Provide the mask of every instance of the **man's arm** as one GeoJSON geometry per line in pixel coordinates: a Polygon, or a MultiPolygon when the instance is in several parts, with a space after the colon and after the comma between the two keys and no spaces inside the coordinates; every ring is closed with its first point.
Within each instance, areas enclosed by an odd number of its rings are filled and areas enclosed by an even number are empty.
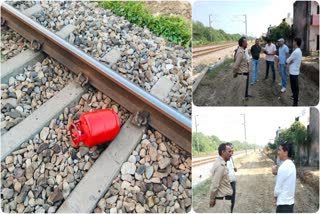
{"type": "Polygon", "coordinates": [[[218,189],[221,183],[224,173],[224,167],[222,166],[218,166],[215,171],[213,175],[212,182],[210,190],[210,207],[213,207],[215,204],[215,199],[217,192],[218,189]]]}
{"type": "Polygon", "coordinates": [[[290,173],[291,172],[287,169],[289,168],[281,168],[281,169],[279,168],[277,175],[276,183],[274,191],[274,197],[278,197],[281,192],[283,184],[285,183],[287,178],[290,173]]]}
{"type": "Polygon", "coordinates": [[[297,53],[293,52],[290,57],[286,60],[287,64],[292,64],[296,58],[296,54],[297,53]]]}
{"type": "Polygon", "coordinates": [[[238,53],[236,55],[236,60],[233,67],[233,73],[236,74],[239,68],[240,64],[242,60],[243,59],[242,54],[238,53]]]}

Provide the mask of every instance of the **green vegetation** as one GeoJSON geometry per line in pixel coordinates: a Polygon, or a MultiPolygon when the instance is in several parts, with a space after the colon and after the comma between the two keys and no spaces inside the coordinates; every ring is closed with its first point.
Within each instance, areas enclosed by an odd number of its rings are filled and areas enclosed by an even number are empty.
{"type": "Polygon", "coordinates": [[[150,31],[154,33],[158,36],[162,36],[167,39],[171,42],[187,47],[191,46],[191,25],[184,20],[183,18],[170,16],[154,16],[150,13],[148,11],[142,2],[130,1],[126,2],[116,1],[105,1],[100,3],[100,5],[105,8],[110,10],[114,13],[120,16],[124,16],[130,22],[142,27],[147,27],[150,31]]]}
{"type": "MultiPolygon", "coordinates": [[[[215,135],[209,136],[207,136],[202,133],[193,133],[192,136],[192,152],[193,156],[209,155],[216,154],[217,154],[219,144],[226,142],[222,140],[221,140],[216,136],[215,135]]],[[[235,141],[230,141],[233,145],[235,151],[238,151],[248,149],[260,148],[260,146],[253,144],[244,144],[237,140],[233,140],[235,141]]]]}
{"type": "Polygon", "coordinates": [[[227,66],[234,62],[235,61],[231,58],[228,58],[226,59],[221,63],[222,64],[212,69],[208,70],[207,74],[210,78],[214,78],[219,72],[225,69],[226,69],[227,66]]]}
{"type": "Polygon", "coordinates": [[[274,42],[278,40],[280,38],[284,38],[286,40],[290,40],[288,39],[292,38],[292,31],[290,27],[286,22],[282,22],[280,25],[272,27],[271,32],[268,37],[263,37],[264,41],[265,40],[269,39],[274,42]]]}
{"type": "Polygon", "coordinates": [[[278,148],[281,142],[287,141],[292,143],[294,144],[296,153],[295,158],[300,163],[300,159],[298,151],[299,151],[301,146],[302,147],[308,148],[308,146],[310,142],[310,136],[308,135],[306,127],[300,122],[298,121],[294,121],[288,129],[282,129],[279,136],[276,137],[274,143],[269,143],[266,147],[266,149],[271,151],[271,156],[274,160],[277,158],[277,154],[278,148]]]}
{"type": "Polygon", "coordinates": [[[194,197],[196,194],[199,197],[207,196],[208,194],[208,190],[209,190],[211,185],[211,181],[210,179],[206,179],[205,181],[195,188],[192,188],[194,197]]]}
{"type": "Polygon", "coordinates": [[[193,26],[192,24],[193,32],[193,45],[196,46],[206,45],[210,43],[218,44],[221,43],[234,41],[238,41],[241,36],[240,34],[229,34],[220,29],[221,30],[219,30],[204,26],[201,22],[197,21],[193,21],[193,26]]]}

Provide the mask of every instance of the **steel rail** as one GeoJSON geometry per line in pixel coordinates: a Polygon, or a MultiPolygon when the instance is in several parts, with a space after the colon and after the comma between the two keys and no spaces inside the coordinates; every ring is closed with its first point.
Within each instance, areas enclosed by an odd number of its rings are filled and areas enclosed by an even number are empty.
{"type": "Polygon", "coordinates": [[[109,96],[118,103],[123,106],[132,113],[139,111],[146,111],[150,113],[150,120],[149,125],[161,133],[189,153],[191,153],[191,133],[192,125],[191,120],[179,112],[145,91],[120,75],[85,53],[34,21],[6,3],[1,3],[1,17],[5,19],[7,25],[25,38],[31,41],[36,40],[42,44],[42,51],[43,51],[77,74],[82,73],[88,78],[91,84],[96,88],[109,96]]]}
{"type": "Polygon", "coordinates": [[[210,48],[203,50],[194,51],[193,54],[193,56],[194,58],[205,55],[221,50],[231,47],[236,46],[236,44],[232,44],[230,45],[220,46],[218,47],[210,48]]]}

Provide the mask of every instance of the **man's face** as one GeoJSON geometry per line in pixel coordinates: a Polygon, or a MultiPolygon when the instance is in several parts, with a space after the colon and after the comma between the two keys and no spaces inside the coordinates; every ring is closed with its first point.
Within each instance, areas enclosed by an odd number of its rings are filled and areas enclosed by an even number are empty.
{"type": "Polygon", "coordinates": [[[234,153],[234,150],[232,145],[231,148],[231,157],[234,153]]]}
{"type": "Polygon", "coordinates": [[[228,161],[232,155],[232,151],[231,146],[227,145],[225,150],[223,151],[222,152],[222,156],[225,161],[228,161]]]}
{"type": "Polygon", "coordinates": [[[255,43],[258,47],[259,45],[259,40],[257,40],[259,39],[255,40],[255,43]]]}
{"type": "Polygon", "coordinates": [[[282,46],[284,43],[284,41],[279,41],[279,45],[282,46]]]}
{"type": "Polygon", "coordinates": [[[297,46],[295,39],[293,42],[293,47],[296,48],[297,46]]]}
{"type": "Polygon", "coordinates": [[[243,42],[243,48],[246,49],[247,47],[247,42],[246,38],[243,42]]]}
{"type": "Polygon", "coordinates": [[[288,152],[283,150],[282,146],[280,144],[278,151],[278,156],[280,160],[284,160],[285,158],[286,156],[287,158],[288,152]]]}

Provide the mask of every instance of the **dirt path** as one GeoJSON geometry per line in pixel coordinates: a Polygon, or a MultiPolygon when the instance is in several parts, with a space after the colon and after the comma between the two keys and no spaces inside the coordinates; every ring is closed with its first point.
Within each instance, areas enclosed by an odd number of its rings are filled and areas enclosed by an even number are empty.
{"type": "MultiPolygon", "coordinates": [[[[236,202],[234,210],[235,213],[252,213],[263,212],[267,213],[274,212],[276,208],[273,205],[273,193],[275,182],[275,176],[272,175],[271,168],[273,164],[272,160],[268,158],[262,153],[253,153],[246,157],[238,159],[236,163],[238,167],[237,178],[237,185],[236,202]]],[[[314,192],[309,186],[302,185],[297,178],[296,186],[295,203],[294,212],[303,212],[308,213],[317,211],[319,204],[319,195],[314,192]]],[[[194,191],[193,198],[193,207],[195,212],[206,212],[209,203],[209,199],[207,191],[209,187],[209,183],[207,183],[203,186],[201,191],[194,191]]]]}
{"type": "MultiPolygon", "coordinates": [[[[291,106],[293,102],[291,98],[292,93],[291,92],[289,76],[287,80],[287,90],[284,94],[280,92],[281,88],[278,84],[281,80],[279,72],[279,68],[275,67],[276,71],[276,83],[272,84],[272,76],[269,69],[269,79],[264,81],[265,69],[265,62],[264,57],[262,57],[260,63],[258,74],[258,82],[254,85],[249,87],[249,93],[255,97],[248,100],[243,100],[244,94],[245,77],[239,76],[233,79],[232,70],[233,63],[227,66],[213,77],[207,73],[200,83],[193,95],[193,101],[195,105],[200,106],[291,106]]],[[[314,67],[303,64],[301,68],[301,73],[299,78],[300,96],[299,106],[314,106],[318,104],[319,94],[319,70],[314,67]]],[[[251,74],[251,65],[250,67],[250,76],[251,74]]]]}

